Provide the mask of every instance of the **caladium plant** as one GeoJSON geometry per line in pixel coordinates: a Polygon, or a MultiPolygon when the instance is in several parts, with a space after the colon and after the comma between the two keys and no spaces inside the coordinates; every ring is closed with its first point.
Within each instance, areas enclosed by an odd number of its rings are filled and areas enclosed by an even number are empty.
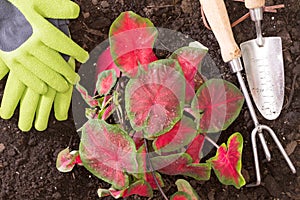
{"type": "MultiPolygon", "coordinates": [[[[174,52],[170,57],[158,60],[153,49],[158,33],[151,21],[129,11],[121,14],[112,24],[109,33],[110,46],[100,56],[97,63],[98,67],[97,74],[98,80],[94,88],[95,94],[89,94],[85,88],[78,84],[76,88],[90,107],[86,109],[86,116],[88,120],[80,130],[82,132],[79,150],[70,152],[68,148],[62,151],[57,158],[57,169],[62,172],[70,172],[76,164],[82,165],[93,174],[104,181],[111,184],[111,188],[107,189],[103,188],[98,189],[98,197],[110,196],[118,198],[136,195],[151,197],[154,190],[159,190],[163,193],[164,182],[161,174],[189,176],[197,180],[209,180],[212,168],[222,184],[234,185],[238,189],[246,183],[241,174],[242,136],[238,133],[233,134],[229,139],[227,145],[223,144],[218,148],[216,156],[203,162],[201,155],[203,145],[209,134],[227,129],[236,118],[241,110],[244,100],[242,93],[233,84],[221,79],[208,79],[201,74],[202,60],[209,49],[199,43],[183,47],[174,52]]],[[[200,198],[186,180],[178,180],[176,184],[179,190],[170,198],[175,200],[186,199],[196,200],[200,198]]]]}
{"type": "Polygon", "coordinates": [[[228,140],[227,145],[223,144],[218,148],[216,156],[206,161],[212,164],[212,167],[221,183],[228,185],[233,185],[237,188],[239,188],[245,184],[245,181],[241,173],[241,159],[243,144],[243,139],[240,133],[236,133],[232,135],[231,135],[228,140]]]}

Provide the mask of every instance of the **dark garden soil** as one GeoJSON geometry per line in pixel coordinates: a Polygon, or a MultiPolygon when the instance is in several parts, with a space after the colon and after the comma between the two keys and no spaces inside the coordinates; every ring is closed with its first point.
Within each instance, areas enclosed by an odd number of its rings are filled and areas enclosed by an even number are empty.
{"type": "MultiPolygon", "coordinates": [[[[68,121],[57,122],[52,114],[49,123],[49,128],[43,132],[31,131],[23,134],[17,127],[18,113],[10,120],[0,119],[0,199],[24,200],[35,199],[51,199],[74,200],[97,199],[97,187],[108,188],[109,185],[96,178],[82,167],[75,167],[71,173],[61,173],[56,170],[55,163],[58,152],[69,145],[73,149],[78,149],[79,139],[70,110],[68,121]]],[[[282,36],[283,44],[285,71],[285,106],[279,118],[273,121],[266,121],[258,114],[259,121],[272,127],[288,152],[298,171],[296,175],[292,174],[273,141],[267,136],[268,143],[272,154],[272,160],[268,163],[264,158],[259,144],[259,151],[261,163],[262,185],[254,188],[248,188],[244,187],[238,190],[231,186],[221,185],[213,172],[211,179],[205,182],[196,181],[186,177],[202,199],[216,200],[224,199],[300,199],[300,13],[300,5],[298,0],[267,0],[267,4],[271,5],[284,3],[285,8],[278,10],[278,13],[264,13],[263,32],[265,36],[282,36]]],[[[150,18],[155,26],[167,28],[181,32],[207,46],[215,62],[220,68],[223,78],[238,85],[236,78],[230,73],[227,65],[222,62],[218,45],[211,31],[207,30],[202,23],[199,4],[198,0],[109,0],[105,1],[95,0],[75,0],[81,6],[81,13],[79,18],[71,21],[70,26],[73,39],[89,52],[101,42],[106,39],[110,25],[117,16],[123,11],[131,10],[142,16],[150,18]]],[[[226,141],[229,135],[237,131],[242,133],[245,141],[242,160],[243,164],[242,172],[247,182],[255,181],[253,157],[250,139],[250,134],[253,128],[253,124],[245,104],[242,111],[236,122],[231,125],[229,129],[223,132],[218,142],[220,144],[226,141]]],[[[255,38],[254,24],[248,19],[233,29],[238,44],[249,39],[255,38]]],[[[231,21],[235,20],[247,12],[242,3],[228,0],[226,2],[231,21]]],[[[169,197],[177,190],[174,183],[178,177],[163,176],[166,184],[164,190],[169,197]]],[[[1,99],[6,81],[0,81],[0,99],[1,99]]],[[[155,192],[153,199],[163,199],[159,192],[155,192]]],[[[127,199],[147,199],[135,196],[127,199]]],[[[105,199],[113,199],[109,197],[105,199]]]]}

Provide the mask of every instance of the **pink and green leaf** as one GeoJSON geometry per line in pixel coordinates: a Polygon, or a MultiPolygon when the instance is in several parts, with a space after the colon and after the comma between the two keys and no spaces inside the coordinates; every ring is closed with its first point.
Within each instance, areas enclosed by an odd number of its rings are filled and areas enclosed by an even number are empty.
{"type": "MultiPolygon", "coordinates": [[[[158,189],[157,185],[154,179],[153,175],[147,168],[147,154],[146,150],[145,145],[142,145],[138,150],[137,158],[139,166],[139,174],[137,175],[139,179],[143,179],[143,180],[147,181],[154,190],[158,189]]],[[[163,180],[161,176],[158,172],[154,172],[156,179],[161,187],[164,187],[164,183],[163,180]]]]}
{"type": "Polygon", "coordinates": [[[97,77],[96,78],[99,76],[97,75],[104,71],[112,69],[116,72],[116,76],[119,77],[121,76],[120,71],[118,67],[115,64],[111,55],[110,48],[109,46],[106,50],[104,50],[98,58],[96,68],[96,73],[97,77]]]}
{"type": "Polygon", "coordinates": [[[203,134],[198,134],[192,141],[188,146],[186,152],[186,153],[190,155],[193,161],[193,163],[199,163],[201,158],[200,157],[200,156],[205,139],[205,135],[203,134]]]}
{"type": "Polygon", "coordinates": [[[239,133],[234,133],[234,134],[230,136],[227,143],[227,148],[225,144],[222,144],[217,151],[216,156],[212,158],[206,162],[211,163],[212,167],[220,182],[226,185],[232,185],[239,189],[241,186],[245,185],[245,181],[241,173],[242,164],[241,162],[242,156],[243,142],[243,138],[241,134],[239,133]]]}
{"type": "Polygon", "coordinates": [[[200,200],[200,198],[196,192],[186,180],[182,179],[178,179],[175,183],[179,192],[180,191],[187,193],[191,198],[191,200],[200,200]]]}
{"type": "Polygon", "coordinates": [[[126,188],[129,184],[129,179],[127,173],[133,173],[137,171],[136,150],[134,142],[130,136],[125,132],[117,126],[108,124],[105,121],[97,119],[90,119],[81,129],[82,132],[80,145],[79,149],[79,153],[84,166],[93,174],[99,178],[107,182],[112,184],[114,188],[119,189],[126,188]]]}
{"type": "Polygon", "coordinates": [[[72,171],[72,170],[76,164],[81,165],[82,165],[82,162],[80,158],[79,153],[78,151],[72,151],[70,152],[69,148],[63,149],[65,150],[60,151],[57,157],[56,164],[56,168],[61,172],[68,172],[72,171]]]}
{"type": "Polygon", "coordinates": [[[144,143],[143,132],[141,131],[134,131],[136,132],[131,132],[130,135],[133,140],[134,140],[136,147],[136,149],[140,149],[140,148],[144,143]]]}
{"type": "Polygon", "coordinates": [[[130,77],[134,77],[138,74],[139,66],[142,66],[147,71],[147,65],[157,59],[153,51],[153,46],[158,34],[156,29],[151,21],[138,15],[131,11],[127,11],[120,14],[118,18],[114,21],[110,28],[109,37],[111,52],[112,57],[115,63],[120,69],[123,72],[130,77]]]}
{"type": "Polygon", "coordinates": [[[191,156],[185,153],[183,154],[174,154],[166,156],[158,156],[151,159],[151,161],[155,169],[156,169],[160,172],[169,175],[185,175],[193,178],[197,180],[208,180],[210,177],[211,168],[210,164],[204,163],[193,163],[191,156]]]}
{"type": "Polygon", "coordinates": [[[110,104],[107,108],[105,108],[103,113],[101,117],[102,120],[106,120],[112,115],[115,110],[114,111],[114,107],[115,109],[114,104],[110,104]]]}
{"type": "Polygon", "coordinates": [[[98,106],[98,101],[89,95],[86,89],[78,83],[77,83],[75,87],[79,93],[80,93],[82,97],[89,106],[92,107],[98,106]]]}
{"type": "Polygon", "coordinates": [[[153,192],[151,187],[150,184],[145,181],[141,180],[140,180],[130,185],[130,187],[124,192],[123,197],[128,197],[132,195],[136,194],[140,196],[148,197],[152,197],[153,196],[153,192]]]}
{"type": "Polygon", "coordinates": [[[201,76],[201,80],[202,80],[202,76],[198,73],[201,71],[201,63],[208,50],[207,48],[203,46],[203,48],[197,47],[191,47],[187,46],[181,48],[177,50],[172,54],[170,58],[177,60],[182,69],[183,72],[187,83],[186,84],[186,102],[191,102],[195,95],[195,92],[196,86],[199,87],[198,80],[201,76]]]}
{"type": "MultiPolygon", "coordinates": [[[[158,187],[156,183],[152,173],[151,172],[147,172],[146,174],[145,172],[145,179],[150,185],[153,190],[158,190],[158,187]]],[[[164,187],[165,186],[164,183],[163,178],[162,178],[160,173],[156,172],[154,172],[155,177],[158,182],[160,186],[160,187],[164,187]]]]}
{"type": "Polygon", "coordinates": [[[179,191],[177,192],[171,196],[170,200],[192,200],[191,196],[185,192],[181,191],[179,191]]]}
{"type": "Polygon", "coordinates": [[[217,132],[227,129],[230,124],[236,119],[240,112],[244,102],[244,98],[242,93],[236,86],[229,82],[221,79],[210,79],[203,84],[198,90],[194,99],[193,98],[192,107],[196,111],[200,112],[201,116],[200,123],[200,132],[208,132],[206,133],[217,132]]]}
{"type": "Polygon", "coordinates": [[[196,135],[197,134],[196,123],[191,119],[187,117],[183,116],[183,118],[175,124],[173,128],[169,131],[159,136],[154,140],[152,144],[154,149],[155,150],[159,152],[170,152],[182,149],[191,142],[196,135]]]}
{"type": "Polygon", "coordinates": [[[175,59],[179,62],[179,64],[181,67],[184,74],[185,78],[190,85],[194,88],[195,87],[195,83],[194,79],[197,72],[201,70],[201,62],[208,50],[207,48],[186,47],[185,47],[182,47],[174,52],[171,56],[170,58],[175,59]]]}
{"type": "Polygon", "coordinates": [[[139,180],[129,186],[125,189],[121,190],[116,190],[112,188],[108,189],[103,189],[99,188],[97,192],[99,197],[111,196],[115,198],[116,199],[123,197],[125,198],[130,196],[133,195],[137,195],[147,197],[151,197],[153,196],[153,192],[151,186],[146,182],[142,180],[139,180]]]}
{"type": "Polygon", "coordinates": [[[96,87],[97,91],[100,96],[105,95],[107,95],[111,90],[115,84],[117,80],[117,78],[115,70],[112,69],[101,72],[98,76],[97,83],[96,82],[96,87]]]}
{"type": "Polygon", "coordinates": [[[143,73],[135,79],[131,79],[128,83],[125,90],[125,107],[132,126],[137,131],[143,130],[145,138],[154,138],[170,130],[180,119],[183,113],[185,90],[185,81],[181,72],[176,69],[179,69],[178,63],[174,60],[167,59],[150,63],[147,73],[143,73]]]}

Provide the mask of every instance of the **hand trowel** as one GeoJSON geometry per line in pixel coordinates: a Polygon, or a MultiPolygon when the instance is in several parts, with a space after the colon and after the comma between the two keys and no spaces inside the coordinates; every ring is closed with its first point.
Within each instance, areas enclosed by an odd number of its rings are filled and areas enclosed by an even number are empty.
{"type": "Polygon", "coordinates": [[[263,7],[265,3],[265,0],[245,0],[245,5],[250,11],[251,18],[255,23],[257,38],[245,42],[240,45],[249,88],[256,106],[265,119],[272,120],[276,119],[279,115],[283,106],[284,94],[284,69],[282,51],[282,43],[280,37],[262,37],[261,28],[261,21],[263,18],[263,7]]]}

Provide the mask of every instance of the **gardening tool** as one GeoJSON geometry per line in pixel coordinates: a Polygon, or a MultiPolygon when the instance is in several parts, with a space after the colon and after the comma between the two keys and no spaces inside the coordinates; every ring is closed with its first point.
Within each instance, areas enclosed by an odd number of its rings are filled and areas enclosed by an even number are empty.
{"type": "Polygon", "coordinates": [[[275,120],[279,115],[283,106],[284,94],[284,69],[282,51],[282,43],[280,37],[262,37],[261,28],[261,21],[263,18],[263,7],[265,3],[265,0],[245,0],[245,5],[250,11],[251,18],[255,23],[257,38],[252,40],[247,41],[241,44],[242,57],[244,62],[244,65],[249,86],[252,96],[257,108],[263,116],[265,118],[269,120],[275,120]]]}
{"type": "Polygon", "coordinates": [[[268,126],[259,124],[257,117],[241,73],[243,69],[240,58],[241,56],[241,52],[234,39],[225,5],[222,0],[199,0],[202,6],[207,19],[214,34],[217,39],[221,49],[222,59],[223,57],[224,62],[229,62],[232,72],[236,74],[241,87],[243,93],[252,118],[254,122],[255,127],[251,134],[251,138],[254,157],[256,173],[256,183],[247,185],[249,187],[256,186],[260,185],[261,181],[260,171],[258,157],[256,142],[256,134],[258,133],[266,155],[266,156],[269,161],[271,157],[269,153],[268,148],[263,136],[263,130],[269,133],[275,142],[286,161],[292,172],[296,174],[296,170],[273,130],[268,126]]]}

